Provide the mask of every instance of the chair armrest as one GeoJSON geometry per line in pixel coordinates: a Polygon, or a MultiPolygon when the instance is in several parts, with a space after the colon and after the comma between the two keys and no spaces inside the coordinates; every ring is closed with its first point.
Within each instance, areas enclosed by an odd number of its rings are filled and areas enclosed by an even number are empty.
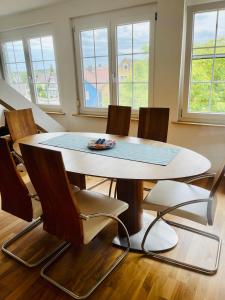
{"type": "Polygon", "coordinates": [[[210,198],[206,198],[204,199],[200,199],[187,201],[173,206],[166,209],[161,212],[159,212],[156,218],[151,222],[144,235],[141,246],[143,250],[144,248],[145,241],[147,237],[149,232],[154,225],[167,214],[174,210],[179,208],[185,206],[192,204],[206,202],[210,203],[213,200],[210,198]]]}
{"type": "Polygon", "coordinates": [[[196,176],[184,181],[184,183],[190,183],[195,181],[198,180],[207,178],[211,178],[215,177],[216,173],[206,173],[208,174],[203,174],[196,176]]]}

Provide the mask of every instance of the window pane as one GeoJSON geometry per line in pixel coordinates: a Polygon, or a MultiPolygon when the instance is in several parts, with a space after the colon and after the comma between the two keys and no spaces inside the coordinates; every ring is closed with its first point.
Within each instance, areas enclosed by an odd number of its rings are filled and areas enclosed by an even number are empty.
{"type": "Polygon", "coordinates": [[[96,84],[86,83],[84,84],[85,102],[85,106],[89,108],[92,107],[98,107],[98,96],[96,84]]]}
{"type": "Polygon", "coordinates": [[[102,83],[109,82],[109,70],[108,61],[108,57],[96,57],[96,69],[97,81],[98,83],[102,83]]]}
{"type": "Polygon", "coordinates": [[[45,71],[46,81],[50,83],[57,83],[56,66],[54,61],[45,61],[44,64],[45,71]]]}
{"type": "Polygon", "coordinates": [[[219,58],[215,59],[214,76],[214,80],[221,80],[225,81],[225,57],[223,58],[219,58]]]}
{"type": "Polygon", "coordinates": [[[108,33],[107,28],[101,28],[103,29],[98,29],[94,30],[95,49],[95,55],[98,56],[108,56],[108,33]]]}
{"type": "Polygon", "coordinates": [[[95,59],[93,58],[87,58],[83,59],[83,65],[84,79],[85,81],[93,83],[96,83],[95,65],[95,59]]]}
{"type": "Polygon", "coordinates": [[[214,46],[215,42],[216,31],[217,11],[210,11],[212,12],[197,13],[195,14],[194,21],[194,47],[199,47],[214,46]]]}
{"type": "Polygon", "coordinates": [[[58,103],[59,96],[58,92],[58,88],[57,84],[48,84],[47,87],[49,102],[49,104],[53,105],[57,105],[58,103]]]}
{"type": "Polygon", "coordinates": [[[133,55],[133,74],[134,72],[133,81],[136,82],[148,82],[149,65],[148,62],[148,55],[142,54],[135,54],[137,55],[133,55]]]}
{"type": "Polygon", "coordinates": [[[119,55],[118,58],[118,63],[117,61],[118,67],[118,78],[120,82],[131,82],[133,81],[132,74],[132,55],[119,55]]]}
{"type": "Polygon", "coordinates": [[[47,85],[45,84],[41,84],[37,83],[39,84],[35,84],[35,90],[37,98],[39,104],[48,104],[48,96],[47,85]]]}
{"type": "Polygon", "coordinates": [[[24,52],[23,47],[22,41],[17,41],[13,42],[14,49],[16,62],[25,62],[24,52]]]}
{"type": "Polygon", "coordinates": [[[7,77],[8,80],[7,80],[10,85],[13,84],[17,83],[18,82],[17,69],[16,64],[6,64],[5,67],[6,67],[7,77]]]}
{"type": "Polygon", "coordinates": [[[30,40],[30,48],[32,61],[31,62],[32,72],[33,78],[33,82],[37,84],[34,85],[36,98],[38,104],[47,105],[58,105],[60,104],[59,100],[59,96],[57,80],[56,64],[55,59],[53,40],[53,36],[43,36],[45,37],[35,38],[30,40]]]}
{"type": "Polygon", "coordinates": [[[14,63],[15,61],[15,59],[13,47],[13,43],[12,42],[8,42],[4,44],[3,45],[3,49],[4,59],[6,63],[14,63]]]}
{"type": "Polygon", "coordinates": [[[132,24],[128,24],[130,25],[126,25],[118,26],[117,29],[117,48],[118,54],[128,54],[132,53],[132,24]]]}
{"type": "Polygon", "coordinates": [[[7,82],[11,87],[15,89],[21,94],[29,100],[31,100],[29,85],[28,80],[27,70],[25,60],[23,44],[22,40],[17,40],[19,41],[10,41],[6,43],[2,44],[3,57],[3,61],[2,62],[4,67],[5,77],[7,82]]]}
{"type": "Polygon", "coordinates": [[[17,63],[18,77],[18,82],[23,83],[29,84],[28,83],[28,78],[27,74],[26,65],[25,63],[17,63]]]}
{"type": "Polygon", "coordinates": [[[225,10],[221,10],[222,11],[219,11],[218,25],[217,42],[217,46],[225,46],[225,10]]]}
{"type": "Polygon", "coordinates": [[[145,22],[141,23],[133,24],[133,51],[134,53],[138,53],[149,52],[149,32],[150,22],[145,22]]]}
{"type": "Polygon", "coordinates": [[[39,61],[43,60],[41,48],[41,42],[40,38],[36,38],[34,39],[30,39],[30,48],[32,61],[39,61]]]}
{"type": "Polygon", "coordinates": [[[147,107],[148,105],[148,88],[149,90],[148,84],[143,84],[135,83],[133,86],[133,97],[134,101],[133,106],[134,109],[139,109],[139,107],[147,107]]]}
{"type": "Polygon", "coordinates": [[[210,110],[210,102],[209,104],[210,98],[211,88],[211,84],[204,84],[192,83],[191,87],[191,91],[189,105],[189,112],[209,112],[210,110]]]}
{"type": "Polygon", "coordinates": [[[197,59],[192,61],[192,81],[211,81],[212,79],[212,75],[213,59],[197,59]]]}
{"type": "Polygon", "coordinates": [[[225,113],[225,84],[223,83],[214,83],[212,89],[212,105],[211,110],[212,112],[221,113],[225,113]]]}
{"type": "Polygon", "coordinates": [[[118,100],[120,104],[125,105],[131,105],[134,109],[138,109],[140,105],[144,106],[148,106],[149,80],[149,51],[150,41],[149,34],[150,22],[142,22],[126,25],[118,26],[117,31],[118,42],[117,69],[117,73],[119,85],[118,89],[119,91],[118,95],[119,99],[118,100]],[[131,55],[120,55],[120,53],[128,53],[131,52],[131,55]]]}
{"type": "Polygon", "coordinates": [[[92,108],[94,107],[98,108],[107,107],[110,102],[109,79],[109,68],[108,45],[108,28],[101,28],[80,32],[81,36],[82,64],[81,66],[83,75],[82,86],[83,84],[84,102],[84,106],[88,108],[92,108]]]}
{"type": "Polygon", "coordinates": [[[133,93],[132,88],[132,84],[126,83],[120,83],[119,86],[119,105],[128,106],[132,106],[133,93]]]}
{"type": "Polygon", "coordinates": [[[41,40],[43,55],[43,59],[46,60],[55,60],[54,50],[53,41],[52,37],[50,36],[46,36],[48,37],[42,37],[41,40]]]}
{"type": "Polygon", "coordinates": [[[45,83],[46,81],[44,69],[44,66],[43,62],[35,62],[32,64],[33,68],[33,81],[37,83],[45,83]]]}
{"type": "Polygon", "coordinates": [[[94,45],[93,30],[89,30],[91,31],[85,31],[81,32],[81,38],[82,56],[85,57],[93,57],[94,55],[94,45]]]}
{"type": "Polygon", "coordinates": [[[97,84],[98,103],[98,106],[101,107],[108,107],[108,106],[110,103],[109,85],[110,84],[97,84]]]}

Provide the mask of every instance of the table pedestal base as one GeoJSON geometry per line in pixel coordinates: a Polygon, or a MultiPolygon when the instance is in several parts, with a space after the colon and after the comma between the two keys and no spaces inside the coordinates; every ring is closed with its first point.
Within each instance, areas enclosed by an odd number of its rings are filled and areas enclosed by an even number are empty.
{"type": "MultiPolygon", "coordinates": [[[[160,219],[153,227],[149,233],[145,243],[145,248],[151,251],[162,252],[171,249],[175,247],[178,241],[178,237],[174,229],[165,222],[160,219]]],[[[150,215],[146,213],[143,213],[143,225],[141,231],[135,234],[130,236],[131,246],[131,250],[141,251],[141,244],[144,235],[148,227],[155,217],[150,215]]],[[[123,247],[127,247],[127,242],[126,238],[118,236],[114,238],[113,243],[115,245],[123,247]]]]}

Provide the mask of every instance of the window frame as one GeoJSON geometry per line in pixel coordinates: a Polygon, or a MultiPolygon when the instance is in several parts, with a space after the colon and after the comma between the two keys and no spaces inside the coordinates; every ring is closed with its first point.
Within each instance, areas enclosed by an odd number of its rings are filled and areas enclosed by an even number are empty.
{"type": "Polygon", "coordinates": [[[197,13],[215,11],[221,10],[225,9],[225,1],[220,1],[220,2],[188,6],[187,11],[186,37],[186,48],[185,57],[183,87],[183,93],[181,97],[180,107],[179,112],[179,120],[189,122],[205,123],[216,124],[225,124],[225,113],[210,113],[192,112],[188,112],[189,100],[189,95],[191,80],[192,51],[193,42],[194,36],[194,15],[197,13]]]}
{"type": "Polygon", "coordinates": [[[41,24],[43,25],[34,26],[13,30],[2,32],[0,32],[0,50],[1,64],[3,71],[3,79],[6,79],[6,73],[4,61],[4,57],[2,49],[2,44],[7,42],[21,40],[23,44],[25,60],[26,67],[27,69],[28,81],[30,89],[31,97],[31,102],[37,105],[45,111],[54,111],[58,112],[62,111],[61,92],[61,87],[60,85],[57,54],[57,50],[55,46],[55,34],[50,24],[41,24]],[[59,97],[59,105],[43,104],[38,104],[36,100],[34,84],[33,82],[32,65],[30,49],[29,40],[33,38],[38,38],[45,37],[48,36],[52,36],[54,51],[55,56],[56,72],[58,89],[59,97]]]}
{"type": "MultiPolygon", "coordinates": [[[[82,17],[76,18],[73,20],[74,42],[75,46],[76,68],[76,74],[78,90],[77,92],[78,96],[79,114],[107,115],[108,108],[91,108],[85,107],[85,100],[83,92],[82,79],[82,59],[81,48],[80,33],[81,31],[90,30],[101,28],[108,28],[108,46],[109,68],[110,104],[117,105],[118,93],[117,91],[118,83],[116,76],[117,72],[117,57],[116,26],[148,21],[150,22],[150,28],[149,35],[150,39],[149,52],[149,70],[148,87],[149,91],[148,96],[148,106],[153,105],[154,101],[154,56],[155,24],[156,23],[155,16],[157,9],[156,5],[150,4],[128,8],[82,17]]],[[[136,117],[138,114],[138,110],[132,109],[132,116],[136,117]]]]}

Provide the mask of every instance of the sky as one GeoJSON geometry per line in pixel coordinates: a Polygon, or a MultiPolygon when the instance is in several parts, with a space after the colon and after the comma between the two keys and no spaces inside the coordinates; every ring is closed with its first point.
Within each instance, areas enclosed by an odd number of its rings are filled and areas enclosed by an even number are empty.
{"type": "MultiPolygon", "coordinates": [[[[194,29],[194,47],[198,46],[200,44],[204,44],[210,41],[211,39],[212,43],[211,46],[214,46],[214,44],[216,33],[217,11],[213,11],[209,12],[197,13],[195,14],[194,29]]],[[[224,38],[225,40],[225,10],[221,10],[219,13],[218,24],[218,39],[224,38]]]]}

